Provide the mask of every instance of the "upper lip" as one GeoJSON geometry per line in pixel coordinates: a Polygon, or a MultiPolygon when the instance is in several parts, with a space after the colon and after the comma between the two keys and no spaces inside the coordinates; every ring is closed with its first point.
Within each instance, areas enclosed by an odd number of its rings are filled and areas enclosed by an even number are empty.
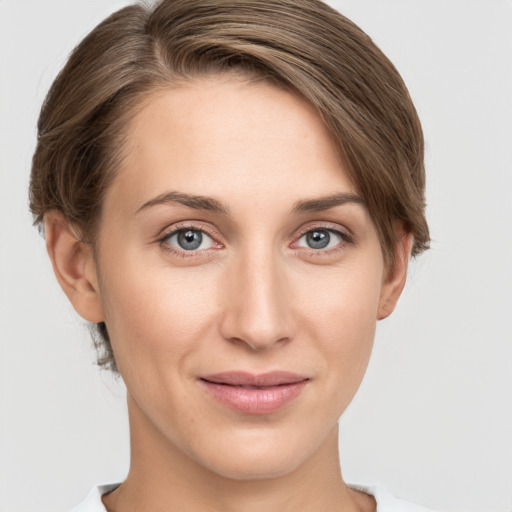
{"type": "Polygon", "coordinates": [[[306,376],[286,371],[275,371],[258,374],[254,374],[242,371],[228,371],[219,373],[201,376],[201,379],[214,383],[238,386],[251,386],[264,387],[297,383],[309,379],[306,376]]]}

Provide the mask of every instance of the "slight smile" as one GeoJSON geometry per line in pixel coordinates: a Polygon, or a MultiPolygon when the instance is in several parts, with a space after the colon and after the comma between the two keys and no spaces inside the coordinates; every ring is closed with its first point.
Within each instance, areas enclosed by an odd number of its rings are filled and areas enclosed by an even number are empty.
{"type": "Polygon", "coordinates": [[[261,374],[254,374],[237,371],[232,371],[203,376],[199,379],[201,383],[217,401],[241,413],[257,415],[269,414],[282,408],[299,396],[310,379],[302,375],[283,371],[278,371],[261,374]]]}

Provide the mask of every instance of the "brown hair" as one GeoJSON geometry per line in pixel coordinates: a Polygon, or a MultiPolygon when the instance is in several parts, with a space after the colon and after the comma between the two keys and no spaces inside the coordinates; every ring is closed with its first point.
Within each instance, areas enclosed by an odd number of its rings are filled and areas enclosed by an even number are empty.
{"type": "MultiPolygon", "coordinates": [[[[40,227],[47,211],[59,210],[87,241],[93,242],[100,216],[103,196],[120,164],[127,124],[150,92],[207,74],[240,72],[248,77],[272,82],[300,94],[316,108],[337,142],[346,163],[346,172],[365,201],[378,233],[386,265],[392,265],[396,238],[394,224],[398,219],[414,237],[412,254],[417,255],[429,246],[429,234],[424,212],[424,143],[420,122],[403,80],[393,65],[364,32],[346,18],[319,0],[162,0],[153,7],[134,5],[121,9],[99,24],[75,49],[48,92],[38,121],[38,140],[33,162],[30,186],[30,207],[40,227]]],[[[99,339],[96,346],[103,350],[98,363],[116,369],[106,325],[98,324],[99,339]]]]}

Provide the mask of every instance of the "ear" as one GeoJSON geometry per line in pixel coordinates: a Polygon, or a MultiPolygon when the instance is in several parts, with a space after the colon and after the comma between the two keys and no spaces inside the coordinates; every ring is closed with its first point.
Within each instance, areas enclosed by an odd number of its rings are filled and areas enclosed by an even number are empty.
{"type": "Polygon", "coordinates": [[[394,253],[395,259],[392,267],[388,269],[385,274],[381,289],[381,293],[377,319],[381,320],[389,316],[394,310],[405,285],[407,276],[407,271],[413,242],[413,238],[412,234],[406,232],[401,225],[397,229],[398,242],[395,247],[394,253]]]}
{"type": "Polygon", "coordinates": [[[74,229],[60,212],[49,212],[45,217],[45,233],[47,250],[52,263],[54,272],[61,287],[79,315],[90,322],[96,323],[104,320],[103,311],[100,298],[96,265],[91,245],[81,241],[74,229]]]}

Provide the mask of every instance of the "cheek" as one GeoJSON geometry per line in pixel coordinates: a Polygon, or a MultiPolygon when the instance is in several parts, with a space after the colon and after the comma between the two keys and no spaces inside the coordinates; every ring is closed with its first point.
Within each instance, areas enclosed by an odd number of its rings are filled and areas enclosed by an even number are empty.
{"type": "Polygon", "coordinates": [[[304,298],[303,304],[300,309],[307,318],[302,322],[305,328],[309,329],[308,337],[313,340],[316,347],[322,354],[321,360],[325,365],[320,372],[328,381],[332,393],[342,402],[340,406],[342,410],[348,404],[363,378],[371,354],[376,326],[376,321],[380,298],[381,275],[379,264],[347,267],[317,282],[313,289],[315,292],[304,298]]]}
{"type": "Polygon", "coordinates": [[[118,365],[122,373],[130,370],[132,366],[152,368],[154,372],[160,363],[179,360],[198,348],[212,330],[214,320],[213,316],[214,304],[211,293],[213,286],[207,276],[192,272],[185,273],[168,267],[158,267],[146,268],[129,261],[124,262],[117,260],[116,268],[109,272],[107,268],[105,274],[109,276],[102,284],[102,294],[104,301],[105,319],[118,365]]]}
{"type": "Polygon", "coordinates": [[[309,293],[297,291],[297,295],[301,297],[300,311],[309,317],[308,324],[317,330],[317,339],[343,340],[345,343],[327,343],[330,350],[342,350],[343,346],[350,345],[358,346],[374,332],[380,298],[381,280],[381,272],[378,264],[370,265],[365,265],[361,262],[357,265],[348,265],[341,268],[311,276],[311,280],[305,288],[309,293]]]}

